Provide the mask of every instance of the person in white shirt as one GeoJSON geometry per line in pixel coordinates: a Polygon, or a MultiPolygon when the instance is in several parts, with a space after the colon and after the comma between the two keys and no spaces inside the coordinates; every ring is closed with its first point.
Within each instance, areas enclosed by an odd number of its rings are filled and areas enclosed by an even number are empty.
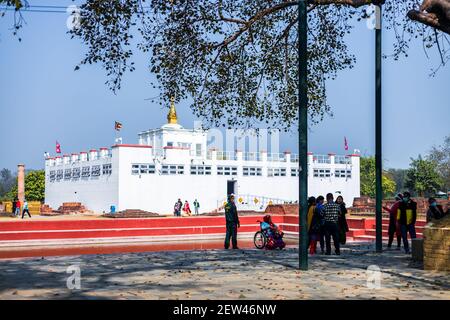
{"type": "Polygon", "coordinates": [[[31,218],[31,215],[29,211],[28,204],[27,200],[24,200],[24,202],[22,214],[22,219],[24,218],[25,212],[28,214],[29,218],[31,218]]]}

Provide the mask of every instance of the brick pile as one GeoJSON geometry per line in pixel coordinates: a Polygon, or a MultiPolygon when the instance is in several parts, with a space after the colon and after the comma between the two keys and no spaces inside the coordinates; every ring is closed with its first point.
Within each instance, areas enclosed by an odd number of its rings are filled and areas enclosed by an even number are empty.
{"type": "Polygon", "coordinates": [[[273,205],[268,205],[265,211],[265,213],[272,214],[291,215],[298,215],[299,209],[299,205],[297,204],[277,204],[273,205]]]}
{"type": "Polygon", "coordinates": [[[78,213],[84,213],[89,211],[80,203],[78,202],[68,202],[66,203],[65,203],[56,210],[54,212],[65,214],[78,213]]]}
{"type": "Polygon", "coordinates": [[[42,204],[40,210],[40,215],[43,216],[58,216],[63,215],[63,213],[57,212],[52,209],[49,205],[45,204],[42,204]]]}
{"type": "Polygon", "coordinates": [[[128,209],[126,210],[120,211],[116,213],[109,213],[101,215],[104,217],[113,218],[141,218],[156,217],[160,217],[160,215],[156,213],[146,211],[138,209],[128,209]]]}
{"type": "Polygon", "coordinates": [[[41,205],[40,208],[40,215],[45,216],[50,216],[67,215],[72,214],[89,213],[92,211],[87,210],[85,206],[78,202],[66,202],[68,203],[63,203],[57,210],[53,210],[49,205],[45,204],[41,205]]]}
{"type": "Polygon", "coordinates": [[[450,272],[450,216],[447,216],[441,220],[428,224],[424,229],[423,257],[424,267],[425,270],[433,270],[450,272]]]}
{"type": "Polygon", "coordinates": [[[44,213],[52,213],[53,211],[53,210],[49,205],[45,204],[44,203],[41,207],[41,214],[44,213]]]}

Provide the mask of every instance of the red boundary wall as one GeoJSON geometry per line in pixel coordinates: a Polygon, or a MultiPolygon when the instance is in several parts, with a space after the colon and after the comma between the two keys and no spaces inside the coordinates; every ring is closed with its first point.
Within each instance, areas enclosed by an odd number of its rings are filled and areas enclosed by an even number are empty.
{"type": "MultiPolygon", "coordinates": [[[[225,223],[223,215],[212,217],[189,217],[177,218],[171,217],[128,219],[101,219],[67,220],[34,220],[6,221],[0,222],[0,240],[3,244],[8,241],[27,240],[42,240],[96,238],[146,237],[174,237],[210,235],[225,233],[225,223]]],[[[375,240],[375,218],[348,218],[349,230],[348,237],[352,240],[375,240]]],[[[273,222],[280,226],[287,236],[298,238],[298,216],[282,215],[272,215],[273,222]]],[[[263,215],[240,217],[241,227],[238,233],[247,233],[251,235],[259,229],[258,220],[262,220],[263,215]]],[[[418,237],[422,237],[422,231],[426,221],[417,221],[416,228],[418,237]]],[[[383,219],[383,237],[387,237],[388,219],[383,219]]]]}

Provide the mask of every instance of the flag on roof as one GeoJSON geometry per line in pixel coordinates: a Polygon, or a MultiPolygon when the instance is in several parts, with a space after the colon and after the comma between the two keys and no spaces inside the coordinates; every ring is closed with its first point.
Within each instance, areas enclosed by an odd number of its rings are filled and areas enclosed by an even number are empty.
{"type": "Polygon", "coordinates": [[[121,128],[122,130],[122,123],[121,123],[117,121],[115,121],[115,129],[116,131],[120,131],[121,128]]]}

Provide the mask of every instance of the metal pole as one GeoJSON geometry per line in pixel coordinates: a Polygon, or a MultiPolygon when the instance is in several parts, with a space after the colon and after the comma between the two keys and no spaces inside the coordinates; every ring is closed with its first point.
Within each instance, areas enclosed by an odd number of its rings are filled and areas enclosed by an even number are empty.
{"type": "Polygon", "coordinates": [[[300,270],[308,270],[308,254],[307,250],[308,246],[307,219],[307,199],[308,193],[307,174],[308,170],[307,165],[307,149],[308,151],[307,136],[308,115],[307,108],[307,0],[301,0],[298,7],[299,21],[298,30],[299,34],[298,41],[299,75],[298,101],[299,103],[299,166],[300,170],[299,175],[299,204],[300,208],[299,213],[299,266],[300,270]]]}
{"type": "Polygon", "coordinates": [[[375,72],[376,76],[375,87],[376,92],[375,121],[375,155],[376,177],[376,252],[382,252],[382,199],[383,195],[382,182],[382,85],[381,87],[382,79],[382,7],[381,3],[376,8],[376,32],[375,37],[376,45],[375,72]]]}

